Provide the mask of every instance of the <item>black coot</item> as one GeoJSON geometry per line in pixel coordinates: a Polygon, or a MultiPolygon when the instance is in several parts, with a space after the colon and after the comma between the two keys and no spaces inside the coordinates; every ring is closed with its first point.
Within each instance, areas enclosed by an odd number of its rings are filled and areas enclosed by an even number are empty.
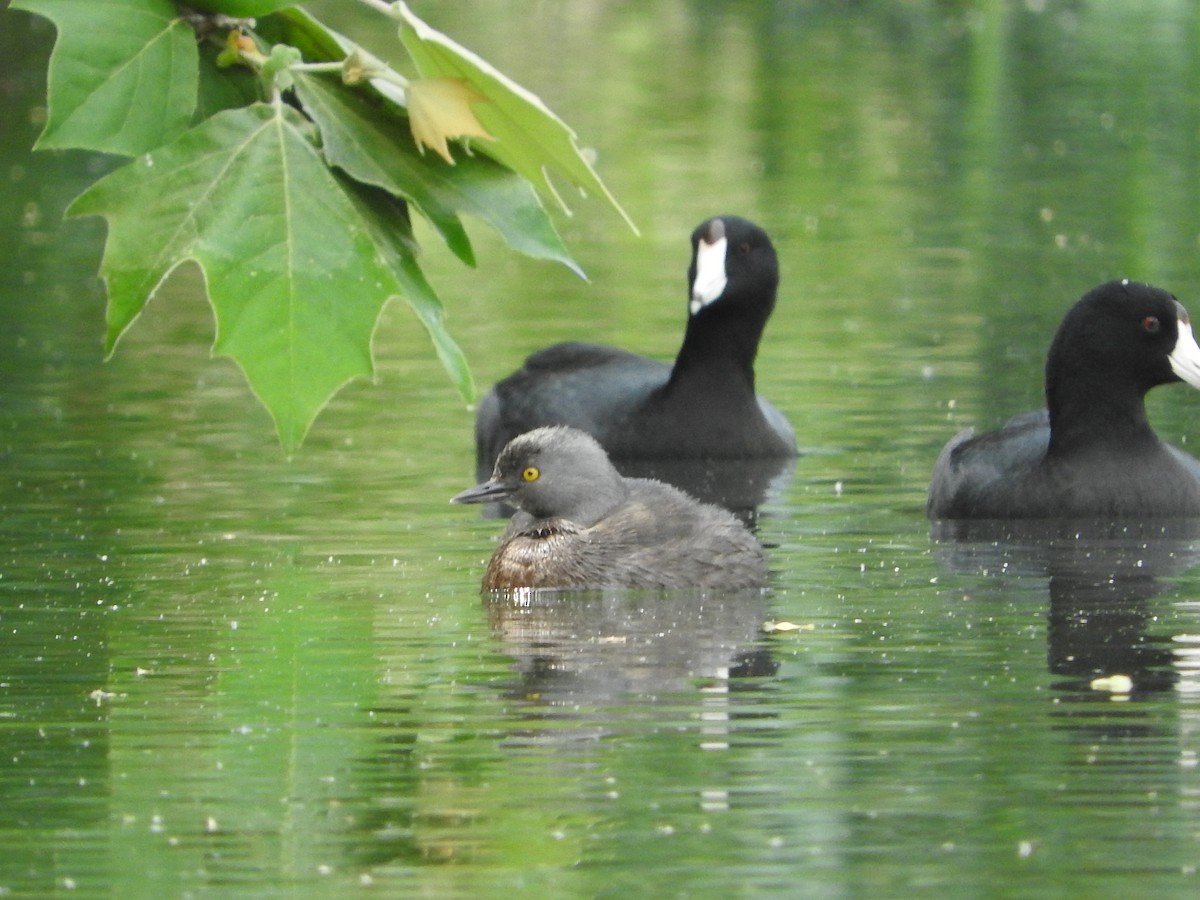
{"type": "Polygon", "coordinates": [[[779,274],[776,253],[765,231],[748,221],[734,216],[719,216],[700,224],[691,235],[692,257],[689,272],[689,317],[684,339],[673,366],[608,346],[575,342],[554,345],[532,354],[519,371],[496,384],[481,402],[476,419],[477,474],[486,478],[502,448],[515,436],[544,425],[567,424],[592,434],[614,459],[789,458],[797,453],[793,429],[780,411],[755,393],[754,362],[762,332],[775,304],[779,274]]]}
{"type": "Polygon", "coordinates": [[[973,519],[1066,518],[1150,519],[1200,515],[1200,462],[1162,441],[1151,428],[1144,410],[1144,394],[1156,385],[1182,381],[1200,389],[1200,354],[1186,310],[1172,295],[1155,287],[1125,280],[1106,283],[1085,294],[1067,313],[1050,347],[1045,370],[1046,410],[1017,417],[998,430],[975,437],[967,430],[949,441],[935,465],[926,511],[933,520],[973,519]]]}

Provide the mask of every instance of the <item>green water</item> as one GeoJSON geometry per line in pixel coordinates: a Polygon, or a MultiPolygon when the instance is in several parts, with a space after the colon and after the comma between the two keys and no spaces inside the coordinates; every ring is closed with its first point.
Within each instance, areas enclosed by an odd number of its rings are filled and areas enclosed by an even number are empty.
{"type": "MultiPolygon", "coordinates": [[[[805,452],[760,510],[758,529],[772,559],[772,590],[756,598],[605,594],[484,602],[476,586],[499,525],[447,500],[473,481],[471,422],[406,308],[390,306],[374,342],[380,376],[338,394],[295,459],[285,460],[235,366],[208,357],[212,321],[195,272],[183,270],[150,306],[109,362],[102,362],[101,224],[60,219],[65,204],[108,165],[84,154],[31,154],[52,31],[23,13],[0,16],[0,896],[228,897],[363,896],[1193,897],[1200,856],[1200,545],[1185,538],[934,544],[922,513],[926,480],[940,445],[964,425],[990,426],[1039,403],[1042,355],[1063,309],[1089,286],[1124,275],[1162,284],[1200,315],[1200,9],[1186,3],[525,3],[414,4],[418,12],[544,96],[597,151],[600,171],[644,232],[635,238],[600,204],[580,199],[560,228],[591,280],[512,256],[477,223],[480,269],[463,270],[427,231],[425,264],[482,386],[511,371],[527,352],[555,339],[584,336],[670,359],[683,328],[687,234],[709,214],[735,211],[765,225],[780,250],[784,289],[759,357],[759,386],[793,421],[805,452]],[[1129,675],[1129,695],[1091,688],[1095,676],[1129,675]]],[[[1150,415],[1164,437],[1187,446],[1200,438],[1200,397],[1180,385],[1154,392],[1150,415]]],[[[368,17],[330,2],[346,32],[382,52],[390,39],[368,17]]]]}

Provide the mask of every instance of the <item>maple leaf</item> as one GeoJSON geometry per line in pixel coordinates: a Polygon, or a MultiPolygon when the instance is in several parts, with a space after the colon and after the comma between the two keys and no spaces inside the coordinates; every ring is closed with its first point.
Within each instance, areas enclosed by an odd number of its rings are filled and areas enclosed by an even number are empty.
{"type": "Polygon", "coordinates": [[[150,0],[122,5],[91,0],[17,0],[12,7],[32,11],[53,21],[59,33],[49,67],[49,118],[36,146],[41,149],[86,149],[133,157],[181,134],[188,127],[196,102],[199,63],[195,35],[169,0],[150,0]]]}
{"type": "Polygon", "coordinates": [[[313,419],[334,391],[351,378],[372,375],[371,336],[383,305],[390,296],[406,296],[433,337],[440,357],[457,365],[464,394],[472,389],[460,353],[440,330],[440,307],[415,267],[410,248],[395,235],[395,216],[380,225],[378,211],[361,205],[346,182],[329,170],[308,137],[308,122],[287,105],[259,105],[220,112],[171,143],[106,176],[72,203],[70,215],[103,215],[110,228],[101,269],[109,291],[107,348],[109,352],[171,271],[187,259],[202,266],[217,325],[213,352],[232,357],[242,368],[252,388],[275,419],[281,441],[288,453],[297,449],[313,419]]]}
{"type": "Polygon", "coordinates": [[[471,88],[465,80],[458,78],[425,78],[410,82],[407,89],[408,109],[412,134],[419,148],[429,147],[434,150],[448,163],[454,165],[454,160],[447,145],[447,139],[474,137],[490,140],[494,139],[481,124],[470,107],[472,103],[482,102],[487,99],[471,88]]]}

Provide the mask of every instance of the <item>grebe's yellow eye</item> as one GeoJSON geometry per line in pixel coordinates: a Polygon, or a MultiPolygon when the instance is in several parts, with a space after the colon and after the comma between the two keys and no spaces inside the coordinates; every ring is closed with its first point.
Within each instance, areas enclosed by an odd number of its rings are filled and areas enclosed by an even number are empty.
{"type": "Polygon", "coordinates": [[[538,468],[533,466],[529,466],[524,469],[522,473],[522,477],[525,482],[532,482],[537,480],[540,476],[540,472],[538,468]]]}

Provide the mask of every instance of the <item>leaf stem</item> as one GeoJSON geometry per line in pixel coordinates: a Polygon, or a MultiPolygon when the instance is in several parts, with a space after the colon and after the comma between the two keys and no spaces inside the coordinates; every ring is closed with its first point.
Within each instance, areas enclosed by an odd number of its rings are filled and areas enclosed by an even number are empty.
{"type": "Polygon", "coordinates": [[[398,4],[394,2],[388,2],[388,0],[358,0],[363,4],[383,14],[392,18],[399,18],[398,13],[395,8],[398,4]]]}
{"type": "Polygon", "coordinates": [[[339,73],[343,70],[344,63],[340,61],[335,62],[313,63],[296,63],[289,67],[294,71],[300,71],[312,73],[339,73]]]}

